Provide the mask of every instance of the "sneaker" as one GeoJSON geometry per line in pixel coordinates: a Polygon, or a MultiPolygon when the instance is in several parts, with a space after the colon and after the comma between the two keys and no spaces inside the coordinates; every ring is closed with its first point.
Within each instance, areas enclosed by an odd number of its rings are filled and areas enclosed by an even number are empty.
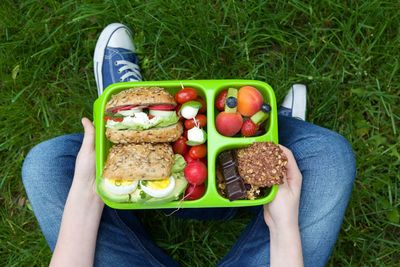
{"type": "Polygon", "coordinates": [[[104,89],[111,84],[119,82],[132,81],[141,81],[142,78],[138,64],[138,59],[135,53],[135,48],[132,39],[132,33],[128,27],[119,23],[114,23],[107,26],[101,33],[96,45],[94,55],[94,72],[99,96],[102,94],[104,89]]]}
{"type": "Polygon", "coordinates": [[[306,103],[307,89],[305,85],[301,84],[294,84],[289,91],[284,100],[278,110],[278,114],[284,116],[293,117],[305,121],[306,115],[306,103]]]}

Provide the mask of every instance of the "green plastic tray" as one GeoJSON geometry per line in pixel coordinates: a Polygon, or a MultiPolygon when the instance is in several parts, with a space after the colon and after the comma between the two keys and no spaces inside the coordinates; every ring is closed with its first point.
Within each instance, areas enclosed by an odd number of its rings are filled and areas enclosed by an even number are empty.
{"type": "Polygon", "coordinates": [[[181,89],[181,85],[197,89],[198,93],[206,101],[207,107],[207,124],[206,129],[208,137],[207,143],[208,155],[208,178],[206,182],[206,191],[204,196],[197,200],[174,201],[169,203],[159,204],[119,203],[111,201],[99,193],[105,204],[112,208],[119,209],[150,209],[173,208],[194,208],[217,207],[237,207],[261,205],[272,201],[277,193],[278,187],[273,185],[265,197],[254,200],[240,200],[230,201],[219,194],[217,190],[215,169],[218,154],[222,151],[247,146],[254,142],[271,141],[278,144],[278,133],[276,101],[273,89],[267,83],[251,80],[182,80],[180,81],[158,81],[130,82],[118,83],[110,85],[98,99],[94,102],[94,121],[96,128],[96,183],[99,187],[102,172],[107,156],[108,151],[112,144],[105,138],[105,131],[104,112],[106,104],[112,95],[129,88],[144,86],[157,86],[162,87],[174,94],[181,89]],[[215,124],[215,118],[218,112],[214,108],[215,99],[219,92],[230,87],[239,88],[246,85],[254,86],[261,92],[265,100],[270,104],[272,109],[270,115],[266,128],[266,132],[264,135],[255,137],[226,137],[219,134],[216,129],[215,124]]]}

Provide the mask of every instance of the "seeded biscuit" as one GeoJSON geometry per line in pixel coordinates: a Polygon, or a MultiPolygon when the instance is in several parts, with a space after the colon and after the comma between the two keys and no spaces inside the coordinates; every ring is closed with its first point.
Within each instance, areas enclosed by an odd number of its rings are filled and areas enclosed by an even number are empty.
{"type": "Polygon", "coordinates": [[[125,145],[118,144],[110,148],[105,166],[103,172],[103,177],[107,179],[126,180],[155,180],[165,178],[170,176],[174,162],[174,154],[171,146],[166,143],[156,144],[143,143],[139,144],[123,144],[125,145]]]}
{"type": "Polygon", "coordinates": [[[238,170],[240,175],[244,180],[248,184],[259,187],[269,187],[275,184],[282,184],[286,170],[287,158],[280,147],[270,142],[257,142],[248,147],[237,150],[237,154],[238,170]]]}
{"type": "Polygon", "coordinates": [[[177,140],[181,136],[183,132],[183,127],[180,121],[172,126],[160,128],[156,128],[145,130],[140,131],[134,130],[117,130],[109,128],[106,129],[106,136],[111,142],[116,143],[138,143],[147,142],[152,143],[173,142],[177,140]]]}
{"type": "Polygon", "coordinates": [[[144,105],[144,106],[156,104],[161,105],[165,104],[176,105],[174,97],[170,94],[163,88],[159,87],[139,87],[135,88],[124,90],[117,94],[113,95],[106,105],[106,110],[108,110],[115,107],[127,105],[144,105]]]}

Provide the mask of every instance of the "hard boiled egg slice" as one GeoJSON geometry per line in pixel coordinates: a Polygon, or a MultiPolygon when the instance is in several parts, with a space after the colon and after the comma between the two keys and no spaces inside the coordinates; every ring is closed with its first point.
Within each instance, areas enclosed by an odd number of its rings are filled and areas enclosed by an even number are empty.
{"type": "Polygon", "coordinates": [[[169,176],[171,177],[159,180],[141,180],[140,183],[141,189],[146,193],[151,196],[156,198],[160,198],[168,196],[173,190],[175,186],[175,179],[173,176],[169,176]]]}
{"type": "Polygon", "coordinates": [[[137,187],[138,183],[138,181],[130,180],[120,180],[108,179],[104,179],[104,186],[107,191],[113,194],[120,195],[129,194],[133,192],[137,187]]]}

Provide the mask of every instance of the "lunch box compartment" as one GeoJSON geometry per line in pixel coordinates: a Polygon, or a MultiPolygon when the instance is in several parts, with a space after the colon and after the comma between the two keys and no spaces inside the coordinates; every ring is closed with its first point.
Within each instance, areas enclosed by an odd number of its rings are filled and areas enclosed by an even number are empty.
{"type": "Polygon", "coordinates": [[[274,93],[271,87],[267,83],[251,80],[184,80],[180,81],[156,81],[130,82],[118,83],[110,85],[94,103],[94,121],[96,128],[96,183],[98,187],[101,181],[101,176],[107,156],[108,150],[113,144],[105,138],[105,128],[104,113],[106,104],[113,95],[130,88],[155,86],[164,88],[169,92],[174,95],[183,87],[193,87],[207,104],[207,124],[206,128],[207,136],[207,161],[208,177],[205,183],[206,189],[205,193],[202,198],[195,200],[179,200],[161,204],[119,203],[111,201],[99,193],[100,196],[106,204],[112,208],[119,209],[146,209],[179,208],[232,207],[263,205],[273,200],[278,190],[278,186],[273,186],[269,192],[263,197],[255,200],[240,200],[230,201],[226,198],[220,195],[217,189],[216,167],[217,157],[221,152],[225,150],[248,146],[255,142],[263,142],[270,141],[278,144],[277,106],[274,93]],[[214,103],[219,92],[230,87],[239,88],[246,85],[252,86],[260,91],[264,98],[271,106],[270,116],[266,124],[266,131],[262,136],[248,137],[226,137],[218,133],[215,127],[215,118],[219,111],[214,109],[214,103]]]}

